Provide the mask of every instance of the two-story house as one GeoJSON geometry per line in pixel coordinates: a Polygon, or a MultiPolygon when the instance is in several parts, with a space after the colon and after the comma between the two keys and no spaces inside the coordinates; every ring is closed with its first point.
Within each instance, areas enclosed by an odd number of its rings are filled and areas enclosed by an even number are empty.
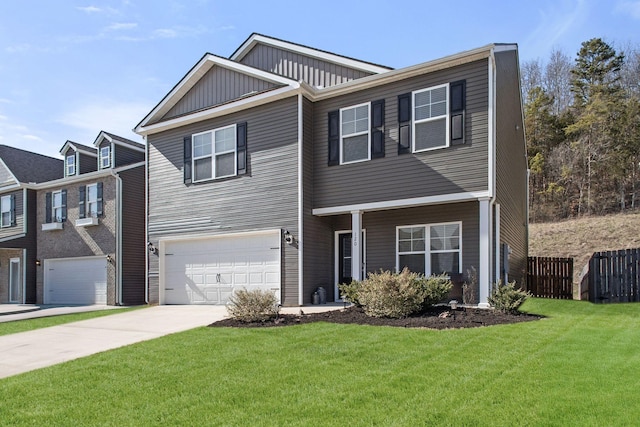
{"type": "Polygon", "coordinates": [[[145,148],[142,144],[102,131],[91,147],[70,141],[65,143],[60,152],[64,159],[59,169],[63,177],[37,185],[37,302],[43,304],[101,304],[120,305],[143,304],[146,300],[145,275],[146,250],[145,229],[145,148]]]}
{"type": "Polygon", "coordinates": [[[36,303],[36,257],[37,213],[35,184],[63,177],[62,161],[50,157],[0,144],[0,303],[36,303]]]}
{"type": "Polygon", "coordinates": [[[274,290],[284,306],[310,304],[313,291],[320,285],[329,291],[329,299],[338,299],[337,283],[363,278],[369,271],[410,269],[427,275],[441,273],[460,276],[473,266],[478,272],[476,299],[480,306],[487,306],[491,286],[501,278],[522,282],[527,258],[527,170],[517,45],[497,43],[397,70],[254,33],[228,59],[207,53],[134,129],[147,140],[148,183],[149,301],[164,304],[224,303],[236,288],[258,288],[274,290]]]}

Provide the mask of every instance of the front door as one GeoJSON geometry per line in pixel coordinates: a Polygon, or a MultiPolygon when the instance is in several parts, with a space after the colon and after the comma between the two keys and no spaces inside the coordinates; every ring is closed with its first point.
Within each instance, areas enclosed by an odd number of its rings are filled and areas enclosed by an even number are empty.
{"type": "MultiPolygon", "coordinates": [[[[352,231],[340,231],[336,233],[336,275],[335,298],[336,300],[340,300],[340,295],[338,287],[338,284],[345,283],[350,283],[352,280],[352,231]]],[[[365,255],[365,232],[363,229],[361,243],[363,244],[360,247],[362,251],[361,256],[364,276],[366,262],[365,255]]]]}
{"type": "Polygon", "coordinates": [[[20,263],[20,258],[11,258],[9,268],[9,301],[13,303],[22,303],[22,287],[20,263]]]}

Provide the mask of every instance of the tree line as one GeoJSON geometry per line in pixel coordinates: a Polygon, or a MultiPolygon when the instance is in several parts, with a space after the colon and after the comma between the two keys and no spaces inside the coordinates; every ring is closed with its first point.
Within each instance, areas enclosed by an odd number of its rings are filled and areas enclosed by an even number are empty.
{"type": "Polygon", "coordinates": [[[545,64],[539,59],[522,63],[521,70],[528,157],[530,172],[529,188],[530,218],[532,222],[550,221],[586,215],[600,215],[640,208],[640,48],[630,45],[618,49],[599,38],[583,42],[574,60],[560,50],[554,48],[545,64]]]}

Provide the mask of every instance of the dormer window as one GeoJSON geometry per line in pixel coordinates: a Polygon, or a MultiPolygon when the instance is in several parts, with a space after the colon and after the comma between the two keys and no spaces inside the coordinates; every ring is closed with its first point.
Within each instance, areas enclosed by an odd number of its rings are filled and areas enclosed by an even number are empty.
{"type": "Polygon", "coordinates": [[[66,168],[66,175],[68,176],[72,176],[76,174],[76,159],[75,154],[71,154],[73,155],[68,155],[65,162],[66,168]]]}
{"type": "Polygon", "coordinates": [[[111,151],[109,146],[105,146],[100,148],[100,168],[102,169],[109,168],[110,166],[111,155],[111,151]]]}

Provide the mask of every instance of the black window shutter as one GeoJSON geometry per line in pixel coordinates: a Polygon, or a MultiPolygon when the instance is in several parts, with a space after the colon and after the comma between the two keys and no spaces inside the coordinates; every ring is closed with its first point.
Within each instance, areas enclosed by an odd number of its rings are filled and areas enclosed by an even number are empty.
{"type": "Polygon", "coordinates": [[[62,214],[61,222],[65,222],[67,218],[67,191],[68,190],[64,189],[60,191],[62,192],[61,193],[62,204],[61,208],[62,214]]]}
{"type": "Polygon", "coordinates": [[[247,122],[238,123],[236,127],[237,135],[236,134],[237,140],[237,174],[239,175],[247,173],[247,122]]]}
{"type": "Polygon", "coordinates": [[[48,191],[45,195],[45,223],[51,223],[52,221],[52,193],[48,191]]]}
{"type": "Polygon", "coordinates": [[[340,155],[339,150],[340,142],[339,144],[340,136],[339,114],[339,110],[335,110],[328,113],[328,166],[338,165],[340,161],[340,155]]]}
{"type": "Polygon", "coordinates": [[[385,156],[385,140],[384,136],[385,114],[385,99],[375,101],[371,103],[372,107],[371,130],[372,134],[371,143],[371,152],[372,158],[380,158],[385,156]]]}
{"type": "Polygon", "coordinates": [[[450,83],[450,115],[451,127],[450,131],[451,145],[459,145],[465,143],[465,123],[466,85],[466,80],[462,80],[450,83]]]}
{"type": "Polygon", "coordinates": [[[78,217],[81,219],[86,217],[86,186],[80,186],[79,189],[79,195],[78,202],[79,212],[78,217]]]}
{"type": "Polygon", "coordinates": [[[10,198],[10,208],[11,222],[11,226],[16,226],[16,198],[15,194],[12,194],[10,198]]]}
{"type": "Polygon", "coordinates": [[[398,145],[398,154],[411,153],[411,121],[412,93],[407,93],[398,96],[398,120],[399,124],[398,145]]]}
{"type": "Polygon", "coordinates": [[[97,191],[97,216],[102,218],[103,214],[103,183],[99,181],[96,185],[97,191]]]}
{"type": "Polygon", "coordinates": [[[192,181],[192,141],[191,136],[187,136],[183,140],[184,149],[183,147],[184,160],[184,166],[183,170],[184,174],[184,183],[189,185],[192,181]]]}

